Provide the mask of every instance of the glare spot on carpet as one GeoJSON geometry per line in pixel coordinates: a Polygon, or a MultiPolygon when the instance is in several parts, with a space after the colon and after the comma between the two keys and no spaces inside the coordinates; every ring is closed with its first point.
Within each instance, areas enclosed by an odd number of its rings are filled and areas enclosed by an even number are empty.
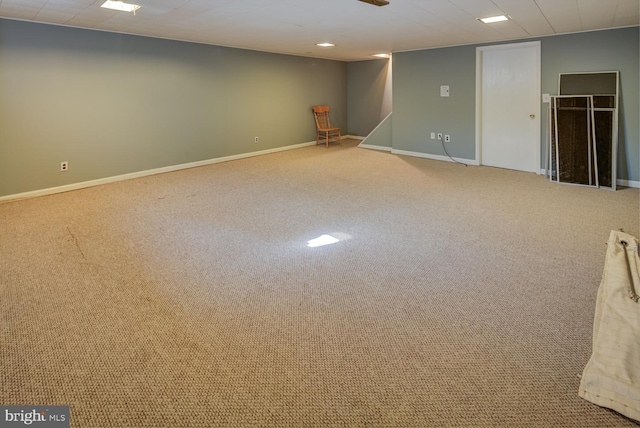
{"type": "Polygon", "coordinates": [[[307,246],[310,247],[316,247],[333,244],[339,242],[339,239],[336,238],[330,235],[324,234],[317,238],[308,241],[307,246]]]}
{"type": "Polygon", "coordinates": [[[347,240],[351,238],[352,236],[348,234],[340,232],[335,232],[331,234],[324,234],[318,237],[307,242],[307,246],[311,248],[316,247],[333,244],[338,242],[347,240]]]}

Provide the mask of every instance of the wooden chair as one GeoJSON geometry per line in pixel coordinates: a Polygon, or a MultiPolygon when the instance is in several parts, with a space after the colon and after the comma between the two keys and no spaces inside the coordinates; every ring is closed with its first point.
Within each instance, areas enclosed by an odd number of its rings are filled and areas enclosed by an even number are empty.
{"type": "Polygon", "coordinates": [[[313,112],[316,124],[317,131],[316,146],[322,141],[325,141],[327,149],[330,142],[338,141],[341,145],[340,129],[336,127],[331,126],[329,115],[329,106],[324,105],[320,106],[316,106],[312,107],[313,112]]]}

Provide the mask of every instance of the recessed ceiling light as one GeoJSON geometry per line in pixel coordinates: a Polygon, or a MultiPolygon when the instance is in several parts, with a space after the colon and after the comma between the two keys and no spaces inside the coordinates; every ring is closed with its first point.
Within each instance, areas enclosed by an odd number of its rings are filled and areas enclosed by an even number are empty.
{"type": "Polygon", "coordinates": [[[141,8],[141,6],[136,4],[131,4],[120,1],[106,0],[100,7],[121,11],[128,12],[133,12],[135,15],[135,11],[141,8]]]}
{"type": "Polygon", "coordinates": [[[374,54],[371,56],[382,58],[390,58],[391,55],[387,53],[377,53],[379,54],[374,54]]]}
{"type": "Polygon", "coordinates": [[[332,47],[336,46],[336,45],[332,43],[324,42],[325,43],[320,43],[316,44],[317,46],[324,47],[332,47]]]}
{"type": "Polygon", "coordinates": [[[498,15],[500,16],[496,16],[484,18],[477,18],[481,21],[487,24],[510,20],[509,19],[506,15],[498,15]]]}

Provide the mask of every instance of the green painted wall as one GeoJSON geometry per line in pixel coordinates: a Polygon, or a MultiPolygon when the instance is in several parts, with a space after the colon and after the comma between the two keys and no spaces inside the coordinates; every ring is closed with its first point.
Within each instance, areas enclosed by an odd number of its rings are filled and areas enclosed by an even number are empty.
{"type": "Polygon", "coordinates": [[[371,146],[379,148],[384,148],[385,151],[391,149],[392,133],[393,119],[392,115],[388,115],[383,121],[381,121],[377,127],[370,133],[367,136],[361,143],[361,146],[367,148],[367,146],[371,146]]]}
{"type": "MultiPolygon", "coordinates": [[[[618,178],[634,181],[640,181],[640,128],[639,124],[640,114],[640,33],[638,27],[624,29],[573,34],[541,39],[541,55],[542,65],[541,88],[543,93],[558,94],[558,74],[568,72],[601,71],[620,71],[620,109],[619,113],[618,178]]],[[[542,136],[546,135],[548,125],[543,121],[542,136]]]]}
{"type": "Polygon", "coordinates": [[[393,56],[393,122],[392,141],[393,149],[445,156],[440,141],[430,139],[430,132],[450,134],[452,138],[452,143],[448,143],[447,148],[451,156],[466,159],[475,159],[475,45],[448,48],[396,53],[393,56]],[[440,85],[450,85],[450,97],[446,98],[440,97],[440,85]]]}
{"type": "Polygon", "coordinates": [[[315,141],[315,128],[311,111],[311,105],[330,104],[334,124],[345,129],[347,125],[347,64],[343,62],[274,54],[246,50],[0,19],[0,196],[10,195],[140,171],[315,141]],[[69,172],[59,172],[61,161],[69,161],[69,172]],[[254,136],[259,136],[260,143],[254,144],[254,136]]]}
{"type": "MultiPolygon", "coordinates": [[[[331,104],[333,122],[349,134],[365,136],[391,111],[390,62],[384,59],[348,63],[214,46],[0,19],[0,196],[4,196],[134,172],[286,146],[315,140],[315,130],[309,107],[318,104],[331,104]],[[59,173],[59,162],[69,161],[70,171],[59,173]],[[260,136],[260,144],[253,143],[253,136],[260,136]]],[[[397,53],[393,55],[393,124],[391,134],[393,149],[444,156],[439,142],[428,138],[429,132],[450,132],[454,141],[448,146],[451,156],[475,160],[475,46],[456,47],[397,53]],[[439,97],[440,84],[451,86],[450,98],[439,97]]],[[[619,178],[640,182],[639,33],[638,27],[542,38],[542,93],[555,93],[558,72],[621,70],[621,94],[619,178]]],[[[542,120],[541,131],[543,147],[547,124],[542,120]]],[[[541,103],[540,111],[544,118],[546,106],[541,103]]]]}
{"type": "Polygon", "coordinates": [[[347,66],[348,78],[347,82],[348,106],[348,134],[366,137],[392,110],[391,95],[391,61],[387,59],[376,59],[372,60],[349,62],[347,66]]]}
{"type": "MultiPolygon", "coordinates": [[[[451,133],[453,142],[446,146],[452,156],[467,159],[476,159],[475,148],[475,115],[476,49],[477,45],[394,53],[393,58],[393,119],[392,144],[394,150],[404,150],[433,155],[444,155],[440,142],[429,139],[429,131],[451,133]],[[452,95],[448,98],[440,98],[439,91],[440,85],[450,85],[452,95]]],[[[559,72],[611,71],[617,70],[621,71],[621,97],[618,172],[618,179],[640,181],[640,141],[639,120],[640,116],[639,99],[639,27],[628,28],[540,38],[541,44],[541,93],[557,94],[557,81],[559,72]]],[[[546,122],[541,120],[541,152],[543,149],[546,136],[546,122]]],[[[540,101],[540,116],[546,119],[546,105],[540,101]]]]}

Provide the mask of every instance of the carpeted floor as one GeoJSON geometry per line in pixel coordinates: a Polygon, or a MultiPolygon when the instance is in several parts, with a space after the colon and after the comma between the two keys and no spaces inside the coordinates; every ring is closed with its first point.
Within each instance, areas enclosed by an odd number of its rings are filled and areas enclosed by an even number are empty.
{"type": "Polygon", "coordinates": [[[551,183],[534,174],[406,157],[356,147],[357,141],[347,139],[342,147],[310,147],[37,198],[0,204],[0,404],[70,404],[72,427],[625,427],[639,424],[578,398],[579,376],[590,355],[594,310],[609,231],[618,228],[639,235],[639,189],[601,190],[551,183]],[[341,240],[334,244],[310,249],[306,242],[327,233],[341,240]]]}

